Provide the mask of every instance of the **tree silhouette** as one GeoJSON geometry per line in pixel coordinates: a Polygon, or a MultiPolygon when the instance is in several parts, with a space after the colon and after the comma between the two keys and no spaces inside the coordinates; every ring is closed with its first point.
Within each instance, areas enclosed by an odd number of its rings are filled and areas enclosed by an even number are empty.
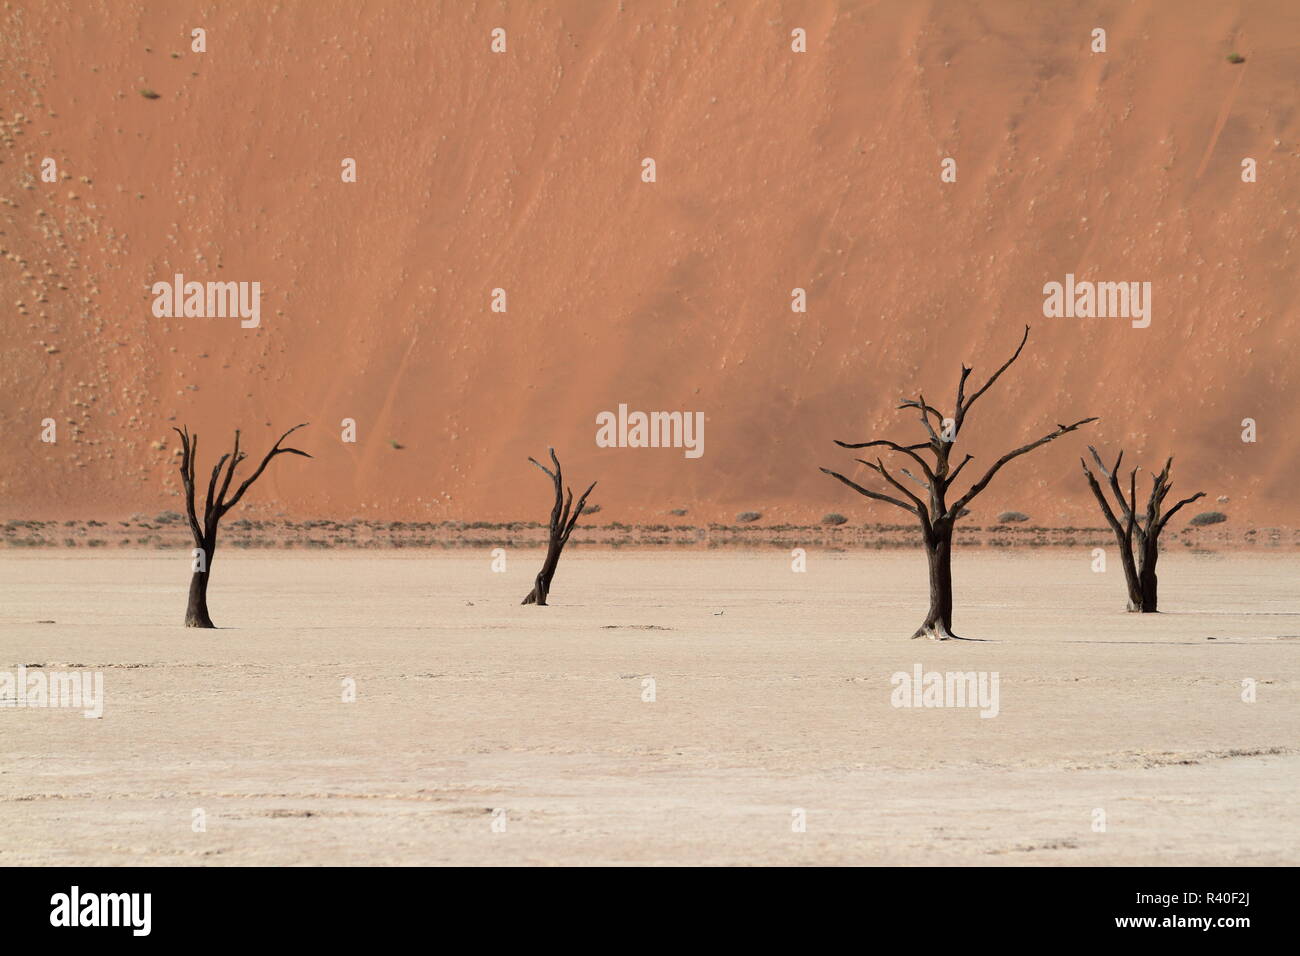
{"type": "Polygon", "coordinates": [[[579,499],[576,509],[571,508],[573,501],[572,489],[567,489],[567,498],[564,493],[562,469],[552,447],[548,451],[555,470],[552,471],[530,456],[529,460],[551,478],[554,488],[554,503],[550,518],[547,554],[542,567],[535,579],[534,587],[521,603],[525,605],[534,604],[546,606],[551,585],[562,551],[570,536],[585,505],[587,498],[597,483],[592,483],[579,499]]]}
{"type": "Polygon", "coordinates": [[[222,455],[212,471],[204,503],[202,524],[198,520],[195,499],[195,468],[199,435],[190,436],[188,429],[174,429],[181,438],[183,455],[180,470],[186,496],[188,518],[196,549],[200,551],[190,584],[185,623],[187,627],[213,628],[207,605],[207,588],[217,541],[218,523],[242,498],[249,488],[262,474],[272,459],[279,454],[292,454],[310,458],[309,454],[298,449],[280,447],[280,443],[306,423],[292,427],[279,438],[254,472],[237,489],[232,497],[227,496],[236,468],[247,457],[240,449],[240,432],[236,429],[233,452],[222,455]]]}
{"type": "Polygon", "coordinates": [[[1173,458],[1169,458],[1161,472],[1152,476],[1152,484],[1144,515],[1139,520],[1136,500],[1136,476],[1139,469],[1133,468],[1129,476],[1127,501],[1119,480],[1119,471],[1124,452],[1120,451],[1113,466],[1107,470],[1094,446],[1088,446],[1097,469],[1106,480],[1118,506],[1119,516],[1113,510],[1100,483],[1084,458],[1080,459],[1084,474],[1118,543],[1129,597],[1128,611],[1155,614],[1158,610],[1158,582],[1156,570],[1159,555],[1158,538],[1171,518],[1184,506],[1204,496],[1203,491],[1179,501],[1161,516],[1160,510],[1172,487],[1170,476],[1173,458]]]}
{"type": "Polygon", "coordinates": [[[973,394],[966,396],[967,379],[973,369],[963,364],[956,392],[955,411],[949,418],[927,402],[922,394],[915,400],[904,400],[896,407],[916,409],[929,439],[909,445],[881,439],[857,443],[834,442],[841,447],[851,449],[882,447],[912,459],[921,471],[919,477],[905,467],[898,469],[904,478],[922,490],[924,499],[893,475],[878,456],[874,462],[857,458],[857,462],[878,473],[902,498],[868,489],[841,474],[826,468],[819,469],[866,497],[893,505],[918,517],[929,564],[930,608],[923,622],[912,636],[943,640],[956,637],[952,632],[952,593],[951,554],[954,525],[973,500],[1008,462],[1098,418],[1087,418],[1068,425],[1058,425],[1055,431],[1004,454],[963,494],[949,505],[948,492],[973,455],[967,454],[955,468],[950,468],[950,456],[972,406],[1020,356],[1030,332],[1028,325],[1014,354],[973,394]],[[922,451],[933,456],[933,463],[922,456],[922,451]]]}

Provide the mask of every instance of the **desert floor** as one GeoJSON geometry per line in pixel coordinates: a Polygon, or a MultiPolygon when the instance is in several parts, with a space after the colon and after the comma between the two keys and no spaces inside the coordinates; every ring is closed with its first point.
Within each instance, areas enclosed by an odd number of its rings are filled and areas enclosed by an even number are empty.
{"type": "Polygon", "coordinates": [[[106,705],[99,720],[69,709],[0,708],[0,864],[1295,864],[1300,861],[1300,614],[1295,597],[1300,555],[1171,553],[1162,560],[1162,615],[1125,614],[1119,567],[1097,574],[1083,551],[958,554],[956,631],[988,643],[908,641],[924,609],[924,560],[919,552],[809,553],[806,573],[792,573],[789,552],[574,552],[561,562],[551,608],[518,607],[541,555],[515,550],[500,574],[485,553],[328,555],[218,551],[210,603],[218,631],[181,628],[189,561],[182,553],[0,554],[0,667],[92,668],[104,672],[106,705]],[[986,720],[974,709],[893,708],[890,676],[922,668],[999,672],[1000,714],[986,720]],[[1242,702],[1244,679],[1257,681],[1257,702],[1242,702]],[[356,702],[342,702],[346,680],[355,681],[356,702]],[[791,829],[798,809],[806,813],[806,833],[791,829]],[[1096,810],[1105,811],[1105,832],[1093,831],[1096,810]]]}

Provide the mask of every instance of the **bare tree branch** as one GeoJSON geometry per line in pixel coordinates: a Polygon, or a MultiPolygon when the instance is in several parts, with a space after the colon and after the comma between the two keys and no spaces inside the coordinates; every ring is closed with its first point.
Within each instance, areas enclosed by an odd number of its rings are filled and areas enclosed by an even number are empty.
{"type": "Polygon", "coordinates": [[[948,511],[949,517],[954,517],[980,493],[984,490],[997,472],[1009,462],[1065,434],[1073,431],[1085,424],[1098,421],[1098,417],[1090,417],[1068,425],[1058,425],[1055,431],[1026,445],[1009,452],[996,461],[979,481],[974,484],[948,511]]]}
{"type": "Polygon", "coordinates": [[[202,547],[205,535],[197,519],[194,500],[194,461],[197,445],[197,435],[192,442],[187,430],[173,428],[182,439],[182,461],[180,467],[187,508],[188,519],[196,545],[202,547]]]}
{"type": "Polygon", "coordinates": [[[835,478],[865,497],[889,503],[910,513],[916,514],[914,507],[902,501],[887,495],[871,491],[840,474],[825,468],[818,469],[828,475],[835,478]]]}
{"type": "Polygon", "coordinates": [[[973,455],[967,454],[961,463],[948,475],[944,485],[945,490],[955,482],[958,476],[967,463],[973,460],[973,455]]]}
{"type": "MultiPolygon", "coordinates": [[[[1089,445],[1088,448],[1099,470],[1107,479],[1126,520],[1132,523],[1135,519],[1135,511],[1129,508],[1118,481],[1118,475],[1124,452],[1121,450],[1112,469],[1107,469],[1094,446],[1089,445]]],[[[1133,478],[1135,479],[1136,469],[1134,469],[1133,478]]]]}
{"type": "Polygon", "coordinates": [[[910,470],[906,468],[900,468],[901,473],[928,492],[932,490],[930,483],[912,474],[910,470]]]}
{"type": "Polygon", "coordinates": [[[240,430],[236,429],[234,441],[233,452],[230,458],[230,462],[217,497],[218,502],[225,501],[236,468],[247,457],[240,450],[240,430]]]}
{"type": "Polygon", "coordinates": [[[884,439],[857,443],[846,443],[838,440],[834,442],[841,447],[853,450],[872,447],[886,447],[907,455],[916,461],[930,480],[934,480],[935,474],[930,465],[926,460],[916,453],[918,450],[931,449],[932,446],[928,442],[905,446],[889,440],[884,439]]]}
{"type": "MultiPolygon", "coordinates": [[[[967,413],[973,405],[1019,357],[1028,339],[1030,327],[1026,325],[1022,340],[1013,354],[963,405],[959,405],[955,415],[956,426],[959,431],[967,413]]],[[[959,387],[959,391],[963,388],[968,371],[963,367],[962,381],[959,387]]]]}
{"type": "Polygon", "coordinates": [[[1158,529],[1161,532],[1171,519],[1180,509],[1186,505],[1194,502],[1205,495],[1203,491],[1196,494],[1181,500],[1170,509],[1159,522],[1158,529]]]}
{"type": "Polygon", "coordinates": [[[898,490],[913,503],[916,513],[925,520],[927,516],[925,503],[906,487],[892,476],[878,457],[874,464],[861,459],[857,460],[862,464],[877,471],[892,486],[898,490]]]}
{"type": "Polygon", "coordinates": [[[596,486],[597,482],[593,482],[581,496],[573,513],[569,519],[563,533],[563,544],[567,542],[579,518],[583,513],[586,501],[591,492],[596,486]]]}
{"type": "Polygon", "coordinates": [[[1080,462],[1084,473],[1092,491],[1099,503],[1106,519],[1116,535],[1123,535],[1124,532],[1116,516],[1111,508],[1101,487],[1096,478],[1088,467],[1086,460],[1081,457],[1080,462]]]}
{"type": "Polygon", "coordinates": [[[554,480],[556,476],[552,471],[530,456],[528,460],[540,469],[550,478],[554,480]]]}
{"type": "Polygon", "coordinates": [[[293,454],[305,457],[312,458],[310,454],[295,448],[281,448],[280,443],[296,430],[305,427],[307,423],[302,423],[286,431],[276,442],[270,451],[266,455],[252,475],[241,484],[237,490],[233,499],[220,504],[218,514],[223,515],[236,505],[242,498],[248,489],[262,474],[271,460],[279,454],[293,454]]]}
{"type": "Polygon", "coordinates": [[[933,414],[942,428],[943,415],[939,410],[925,403],[923,393],[918,400],[903,400],[897,408],[917,408],[920,412],[920,419],[931,438],[931,446],[937,446],[941,441],[939,435],[932,426],[929,419],[930,414],[933,414]]]}
{"type": "Polygon", "coordinates": [[[957,389],[955,407],[959,413],[963,406],[966,382],[973,369],[962,362],[961,372],[957,389]]]}
{"type": "Polygon", "coordinates": [[[909,452],[931,448],[929,442],[925,442],[904,446],[889,440],[876,440],[858,443],[848,443],[838,440],[834,440],[835,444],[843,448],[854,450],[871,447],[883,446],[902,452],[909,452]]]}
{"type": "Polygon", "coordinates": [[[214,496],[216,495],[216,487],[219,475],[223,466],[230,457],[230,453],[225,453],[218,461],[212,470],[206,494],[204,517],[205,526],[210,525],[213,519],[214,496]]]}

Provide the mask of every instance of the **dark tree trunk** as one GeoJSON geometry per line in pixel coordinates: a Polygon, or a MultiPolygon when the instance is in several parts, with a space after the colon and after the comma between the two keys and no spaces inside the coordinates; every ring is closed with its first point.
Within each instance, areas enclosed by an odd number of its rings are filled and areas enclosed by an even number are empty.
{"type": "Polygon", "coordinates": [[[206,570],[193,572],[190,584],[185,622],[185,627],[210,628],[215,627],[210,617],[207,604],[207,593],[209,574],[206,570]]]}
{"type": "Polygon", "coordinates": [[[933,639],[947,639],[952,637],[953,587],[951,565],[953,524],[942,522],[924,537],[929,567],[930,601],[929,610],[921,627],[913,634],[913,638],[927,636],[933,639]]]}
{"type": "Polygon", "coordinates": [[[215,628],[208,611],[207,594],[215,548],[215,522],[211,533],[200,542],[196,542],[195,549],[203,551],[202,570],[193,570],[189,590],[185,621],[185,627],[215,628]]]}
{"type": "Polygon", "coordinates": [[[553,578],[557,568],[562,546],[554,538],[548,546],[547,555],[541,569],[536,576],[534,586],[521,604],[527,605],[534,604],[541,606],[547,606],[547,599],[553,578]]]}
{"type": "Polygon", "coordinates": [[[1123,567],[1128,595],[1128,611],[1135,612],[1141,610],[1142,596],[1139,573],[1131,549],[1131,545],[1127,544],[1122,535],[1117,534],[1121,560],[1123,567]]]}
{"type": "Polygon", "coordinates": [[[1138,610],[1142,613],[1158,613],[1158,580],[1156,572],[1156,567],[1158,559],[1158,549],[1153,538],[1151,544],[1143,549],[1139,579],[1138,610]]]}

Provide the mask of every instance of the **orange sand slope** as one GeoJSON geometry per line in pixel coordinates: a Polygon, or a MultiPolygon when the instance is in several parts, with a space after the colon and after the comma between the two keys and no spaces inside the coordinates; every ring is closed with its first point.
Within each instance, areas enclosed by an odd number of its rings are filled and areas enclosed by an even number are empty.
{"type": "Polygon", "coordinates": [[[857,520],[906,520],[900,512],[858,497],[817,471],[818,464],[857,468],[832,438],[916,440],[921,425],[895,403],[920,392],[948,412],[962,360],[985,376],[1010,353],[1027,321],[1034,327],[1026,355],[974,411],[958,447],[986,466],[1005,449],[1090,414],[1103,420],[1013,464],[975,505],[979,520],[1012,507],[1045,524],[1099,520],[1076,461],[1090,440],[1152,468],[1175,453],[1177,493],[1200,489],[1237,524],[1300,525],[1291,483],[1300,437],[1284,416],[1295,408],[1297,114],[1293,107],[1300,10],[1296,3],[1177,0],[1043,5],[1035,2],[611,3],[546,4],[140,3],[16,2],[0,13],[1,298],[6,324],[0,380],[0,511],[5,517],[98,517],[178,507],[173,423],[201,433],[201,474],[241,426],[256,455],[286,426],[312,421],[300,442],[317,460],[279,459],[246,500],[249,513],[493,519],[545,518],[551,490],[525,460],[554,444],[576,483],[598,479],[603,518],[647,522],[676,507],[709,521],[756,509],[769,520],[809,520],[835,509],[857,520]],[[705,413],[705,453],[595,446],[596,414],[628,407],[705,413]],[[192,281],[261,282],[261,326],[241,329],[238,318],[155,318],[151,285],[180,273],[192,281]],[[1044,318],[1043,285],[1066,278],[1152,283],[1152,324],[1135,329],[1126,318],[1044,318]],[[1258,442],[1241,442],[1242,419],[1258,420],[1258,442]],[[58,422],[58,443],[39,441],[44,418],[58,422]],[[957,160],[957,182],[939,181],[944,157],[957,160]],[[791,289],[807,290],[807,313],[791,311],[791,289]],[[357,421],[356,444],[340,441],[342,419],[357,421]],[[807,30],[807,53],[791,51],[792,29],[807,30]],[[508,312],[491,311],[492,289],[506,289],[508,312]],[[1258,182],[1241,182],[1244,157],[1257,161],[1258,182]],[[1096,27],[1107,29],[1107,53],[1089,49],[1096,27]],[[191,51],[193,28],[207,30],[207,52],[191,51]],[[506,53],[490,50],[494,27],[506,29],[506,53]],[[356,159],[357,182],[341,181],[343,159],[356,159]],[[656,182],[642,182],[643,158],[656,160],[656,182]],[[61,179],[40,181],[47,155],[61,179]]]}

